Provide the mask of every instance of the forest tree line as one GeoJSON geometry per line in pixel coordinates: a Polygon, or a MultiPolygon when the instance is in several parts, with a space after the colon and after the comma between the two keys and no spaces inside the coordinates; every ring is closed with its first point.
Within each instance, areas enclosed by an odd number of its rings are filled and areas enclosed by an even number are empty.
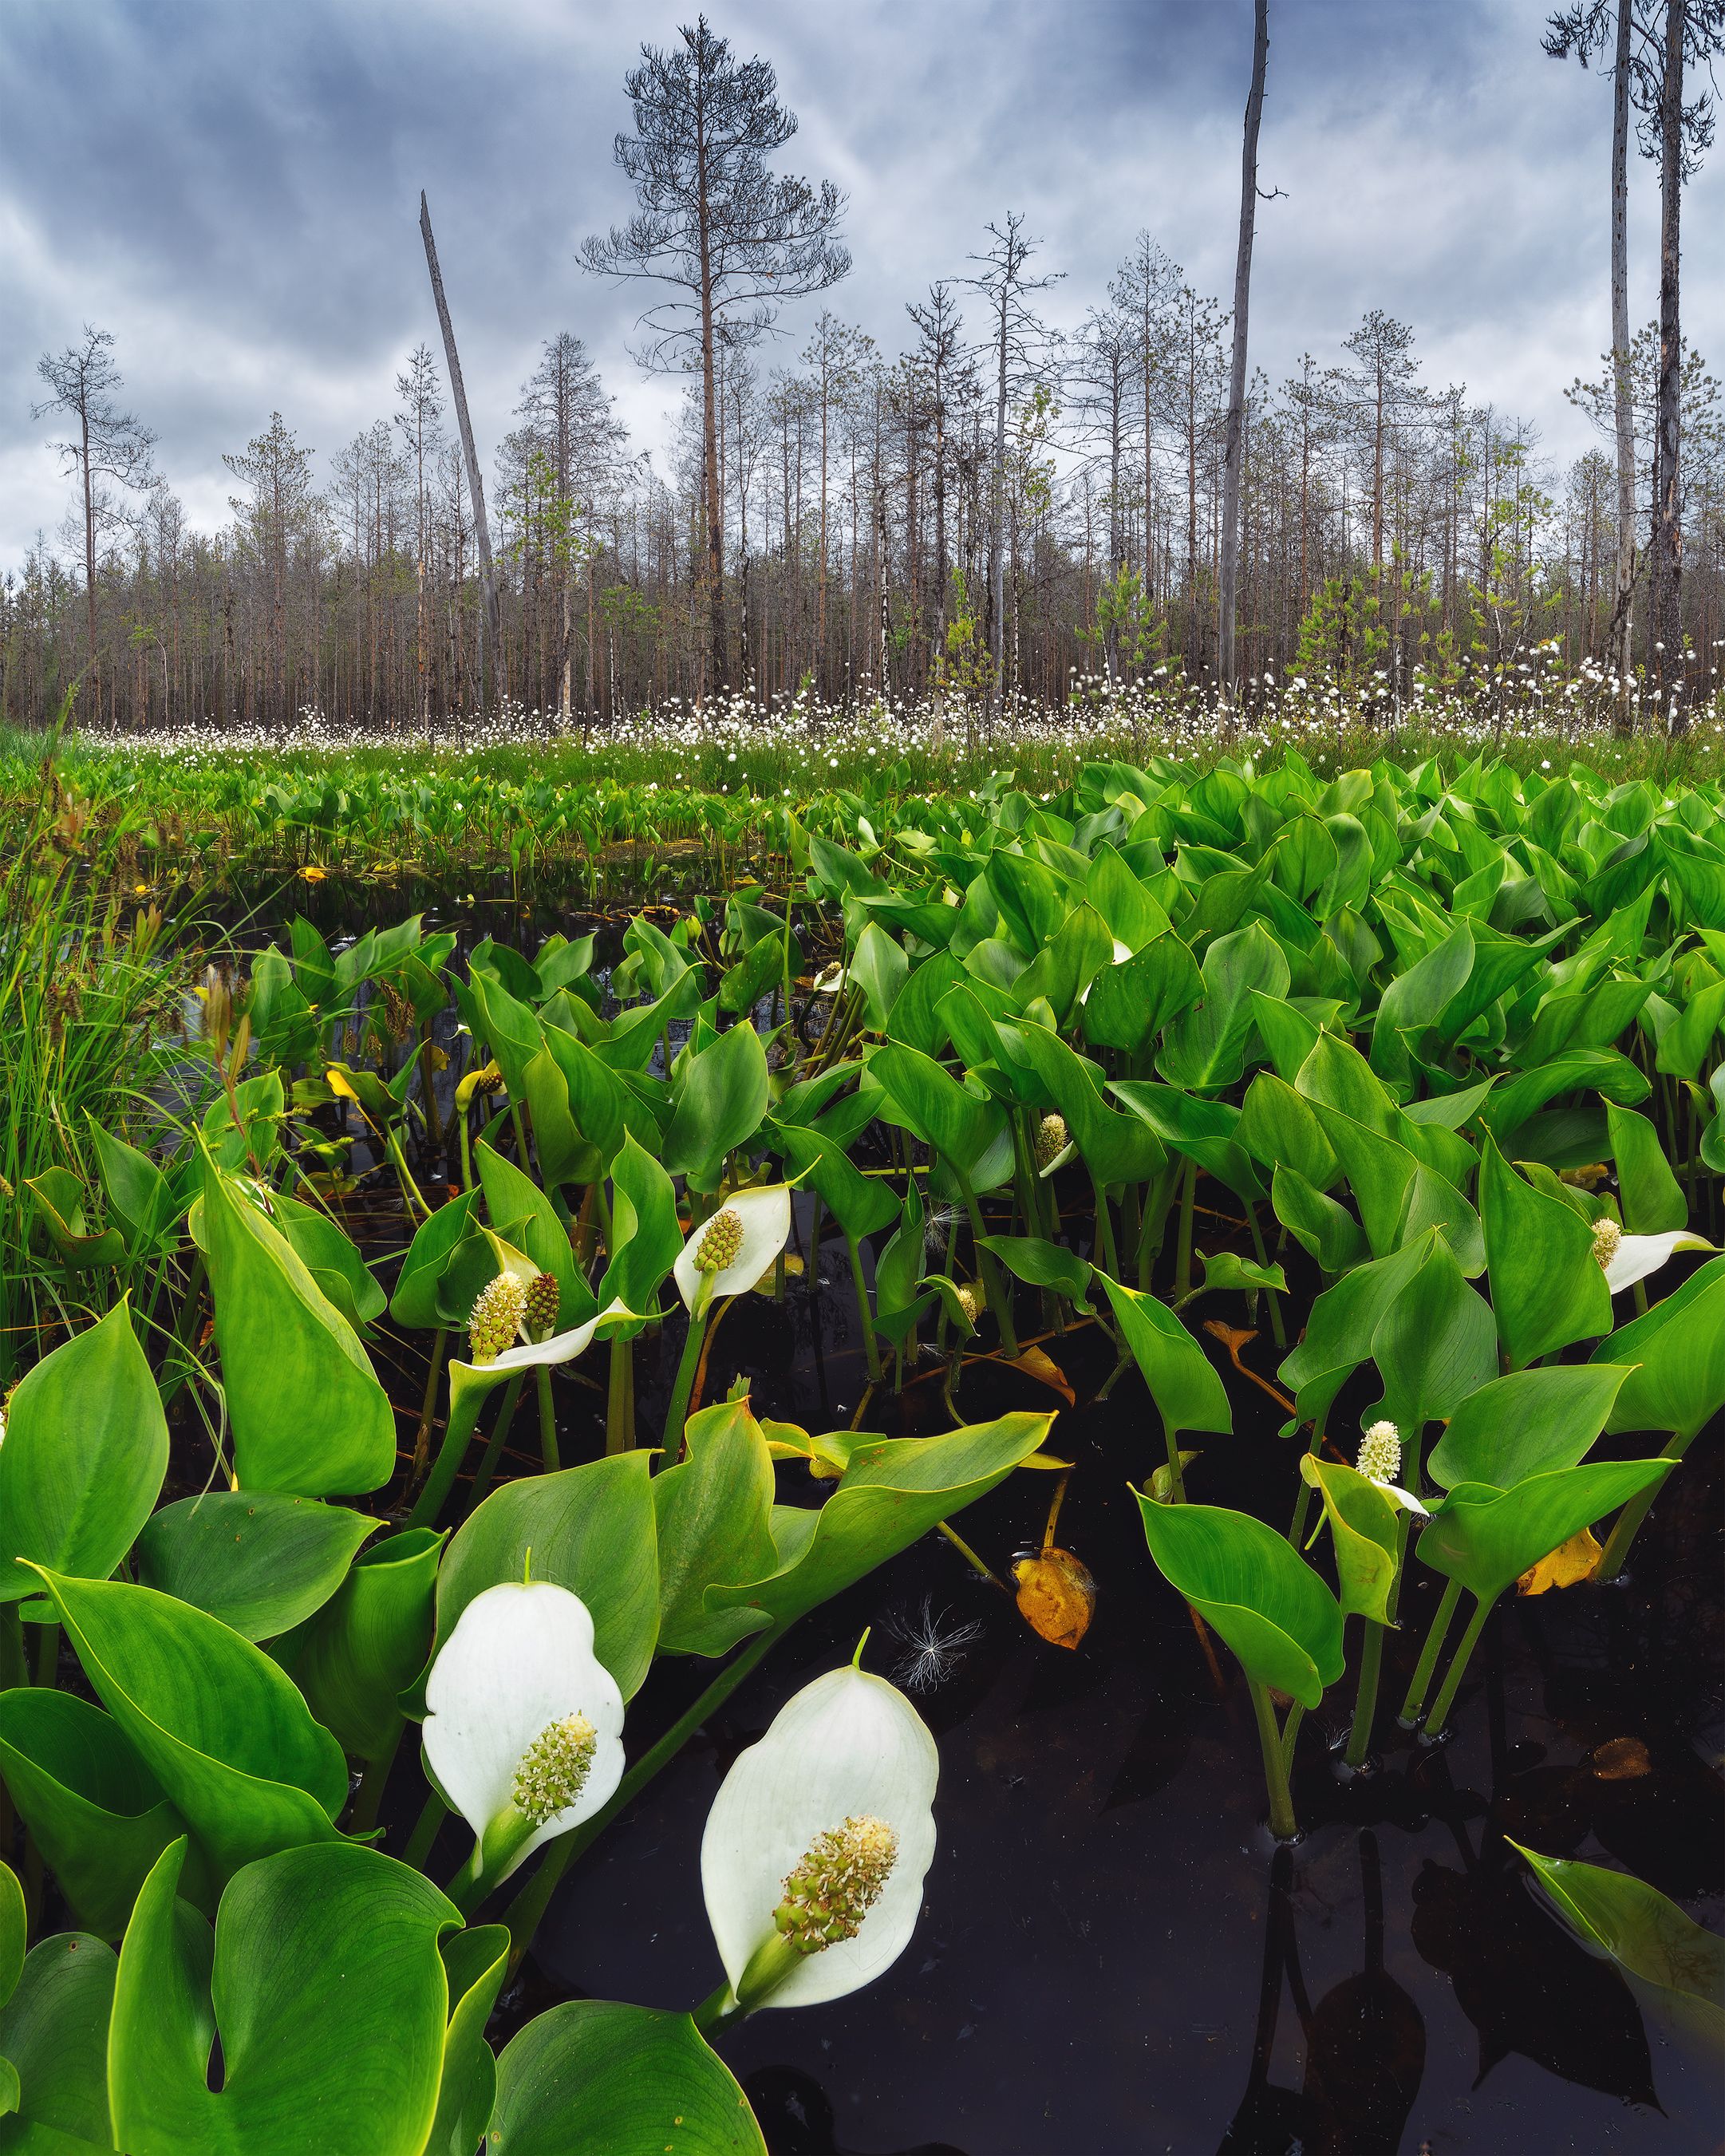
{"type": "MultiPolygon", "coordinates": [[[[123,731],[208,724],[285,730],[308,711],[338,726],[423,729],[503,701],[552,724],[593,726],[668,701],[941,699],[976,710],[1059,706],[1079,686],[1173,677],[1241,695],[1291,671],[1396,703],[1415,687],[1471,693],[1547,660],[1656,684],[1662,707],[1713,696],[1725,632],[1725,405],[1702,358],[1671,338],[1668,311],[1568,389],[1599,444],[1558,469],[1529,424],[1424,376],[1413,328],[1378,309],[1279,384],[1246,372],[1230,315],[1142,232],[1076,330],[1047,321],[1054,270],[1016,213],[993,225],[963,270],[909,305],[891,352],[823,302],[796,355],[775,366],[766,338],[788,300],[824,295],[848,270],[837,192],[769,173],[765,159],[795,131],[764,61],[737,62],[703,20],[628,78],[637,132],[616,142],[642,212],[580,250],[588,270],[657,281],[639,360],[687,380],[675,440],[662,468],[630,441],[580,336],[547,336],[484,482],[498,626],[486,661],[480,522],[438,356],[421,343],[397,375],[395,404],[317,469],[282,413],[228,456],[232,521],[218,531],[193,531],[124,391],[114,340],[96,328],[39,367],[76,497],[65,526],[0,580],[0,706],[10,719],[42,722],[74,688],[83,721],[123,731]],[[731,115],[724,227],[708,223],[715,174],[689,146],[731,115]]],[[[1598,0],[1550,49],[1600,49],[1613,13],[1598,0]]],[[[1635,82],[1619,68],[1620,126],[1635,82]]]]}

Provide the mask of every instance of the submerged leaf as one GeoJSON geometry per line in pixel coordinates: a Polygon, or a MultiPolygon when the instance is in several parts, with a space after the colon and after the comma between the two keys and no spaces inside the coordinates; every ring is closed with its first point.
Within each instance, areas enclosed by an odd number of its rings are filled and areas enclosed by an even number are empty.
{"type": "Polygon", "coordinates": [[[1081,1561],[1070,1552],[1050,1545],[1034,1556],[1019,1559],[1013,1566],[1018,1609],[1031,1629],[1047,1643],[1075,1650],[1088,1630],[1094,1614],[1096,1591],[1093,1576],[1081,1561]]]}

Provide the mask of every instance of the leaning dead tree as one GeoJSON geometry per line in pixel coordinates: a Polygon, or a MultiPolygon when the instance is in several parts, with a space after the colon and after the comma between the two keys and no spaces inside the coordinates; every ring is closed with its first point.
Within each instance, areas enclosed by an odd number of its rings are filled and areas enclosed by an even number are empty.
{"type": "Polygon", "coordinates": [[[1268,50],[1267,0],[1255,0],[1253,69],[1244,123],[1241,201],[1235,287],[1230,399],[1227,409],[1219,589],[1218,678],[1223,697],[1231,697],[1235,679],[1240,501],[1245,416],[1248,314],[1251,264],[1257,198],[1257,151],[1268,50]]]}
{"type": "Polygon", "coordinates": [[[498,597],[482,480],[451,321],[440,273],[426,197],[422,189],[419,222],[444,342],[450,385],[464,453],[472,501],[484,590],[484,609],[478,650],[480,708],[485,708],[486,692],[486,654],[489,648],[497,677],[501,701],[508,698],[506,656],[501,634],[498,597]]]}

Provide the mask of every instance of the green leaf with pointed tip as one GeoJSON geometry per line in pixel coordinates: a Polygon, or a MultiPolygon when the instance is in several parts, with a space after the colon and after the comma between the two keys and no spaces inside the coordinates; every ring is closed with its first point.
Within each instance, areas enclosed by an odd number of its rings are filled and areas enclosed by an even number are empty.
{"type": "Polygon", "coordinates": [[[103,1938],[116,1938],[125,1928],[139,1887],[164,1847],[186,1832],[184,1822],[111,1717],[78,1696],[35,1686],[0,1693],[0,1772],[49,1868],[81,1923],[103,1938]]]}
{"type": "Polygon", "coordinates": [[[87,1116],[98,1171],[109,1212],[125,1230],[129,1251],[134,1257],[154,1249],[172,1224],[176,1212],[172,1185],[154,1159],[107,1130],[93,1113],[87,1116]]]}
{"type": "Polygon", "coordinates": [[[1668,1460],[1585,1464],[1529,1476],[1506,1492],[1471,1483],[1458,1485],[1421,1532],[1417,1551],[1420,1559],[1489,1603],[1540,1560],[1568,1539],[1662,1479],[1673,1464],[1668,1460]]]}
{"type": "Polygon", "coordinates": [[[1390,1623],[1387,1600],[1396,1576],[1400,1553],[1399,1508],[1378,1486],[1347,1464],[1325,1461],[1307,1452],[1300,1458],[1303,1480],[1318,1490],[1332,1537],[1341,1606],[1344,1616],[1358,1614],[1381,1625],[1390,1623]]]}
{"type": "Polygon", "coordinates": [[[770,1087],[764,1050],[752,1024],[737,1024],[683,1065],[672,1116],[665,1140],[661,1161],[669,1173],[684,1173],[698,1189],[716,1188],[724,1155],[755,1137],[769,1104],[770,1087]]]}
{"type": "Polygon", "coordinates": [[[1276,1532],[1250,1514],[1194,1503],[1166,1504],[1137,1495],[1151,1554],[1165,1577],[1223,1638],[1250,1676],[1315,1709],[1326,1686],[1341,1676],[1344,1666],[1342,1608],[1320,1577],[1276,1532]]]}
{"type": "Polygon", "coordinates": [[[59,1933],[41,1942],[27,1957],[17,1987],[0,2012],[0,2055],[16,2071],[18,2090],[18,2108],[0,2121],[0,2151],[9,2156],[73,2156],[112,2148],[106,2081],[107,2042],[117,1966],[113,1951],[99,1939],[77,1933],[59,1933]]]}
{"type": "Polygon", "coordinates": [[[659,1580],[650,1455],[639,1450],[508,1484],[490,1494],[451,1538],[443,1558],[437,1588],[438,1644],[447,1640],[467,1604],[491,1586],[523,1579],[530,1560],[532,1578],[567,1588],[585,1601],[594,1619],[596,1653],[628,1699],[638,1691],[651,1662],[658,1626],[659,1580]]]}
{"type": "Polygon", "coordinates": [[[1273,1072],[1259,1072],[1248,1086],[1235,1134],[1237,1142],[1262,1165],[1274,1170],[1285,1167],[1296,1171],[1316,1189],[1326,1192],[1342,1173],[1340,1164],[1311,1103],[1273,1072]]]}
{"type": "Polygon", "coordinates": [[[196,1835],[218,1882],[257,1856],[314,1840],[337,1839],[332,1820],[348,1795],[347,1767],[335,1738],[314,1722],[300,1693],[274,1661],[218,1620],[150,1589],[122,1584],[78,1582],[44,1572],[43,1576],[91,1686],[196,1835]]]}
{"type": "Polygon", "coordinates": [[[1279,1264],[1260,1264],[1246,1260],[1234,1251],[1224,1250],[1209,1254],[1198,1253],[1204,1265],[1204,1276],[1200,1292],[1235,1291],[1250,1294],[1266,1290],[1288,1292],[1288,1285],[1284,1270],[1279,1264]]]}
{"type": "Polygon", "coordinates": [[[1202,969],[1203,1001],[1169,1028],[1157,1063],[1161,1075],[1174,1086],[1197,1091],[1214,1091],[1236,1082],[1244,1070],[1246,1046],[1255,1024],[1254,989],[1273,998],[1286,996],[1291,978],[1286,956],[1260,921],[1217,938],[1206,953],[1202,969]]]}
{"type": "Polygon", "coordinates": [[[853,1442],[844,1476],[818,1511],[776,1505],[770,1521],[778,1561],[772,1574],[733,1584],[718,1580],[706,1589],[705,1608],[710,1620],[729,1620],[733,1612],[756,1611],[763,1621],[785,1625],[840,1592],[994,1486],[1045,1442],[1053,1414],[1016,1413],[931,1437],[853,1442]]]}
{"type": "Polygon", "coordinates": [[[496,2093],[496,2062],[484,2033],[507,1969],[511,1942],[506,1927],[491,1925],[470,1928],[444,1938],[440,1947],[450,2002],[436,2117],[425,2145],[426,2156],[471,2156],[490,2123],[496,2093]]]}
{"type": "Polygon", "coordinates": [[[123,1299],[104,1318],[44,1356],[19,1382],[6,1407],[5,1443],[0,1446],[0,1602],[14,1602],[35,1591],[35,1582],[19,1559],[82,1577],[105,1578],[115,1570],[148,1518],[168,1467],[168,1432],[151,1368],[135,1336],[128,1305],[123,1299]]]}
{"type": "Polygon", "coordinates": [[[650,1314],[657,1306],[656,1298],[680,1250],[682,1240],[673,1182],[660,1163],[629,1132],[612,1163],[614,1244],[596,1299],[602,1308],[619,1299],[629,1310],[650,1314]]]}
{"type": "Polygon", "coordinates": [[[1600,1342],[1589,1359],[1593,1362],[1637,1366],[1619,1391],[1607,1428],[1613,1433],[1630,1430],[1668,1430],[1690,1440],[1725,1405],[1725,1256],[1708,1261],[1670,1296],[1600,1342]]]}
{"type": "Polygon", "coordinates": [[[1168,1430],[1230,1433],[1234,1425],[1225,1389],[1200,1345],[1176,1314],[1156,1297],[1125,1286],[1098,1271],[1096,1276],[1107,1294],[1125,1343],[1137,1363],[1168,1430]]]}
{"type": "Polygon", "coordinates": [[[22,1971],[27,1948],[28,1917],[22,1886],[9,1865],[0,1860],[0,2007],[11,1997],[22,1971]]]}
{"type": "Polygon", "coordinates": [[[1045,1028],[1027,1023],[1019,1029],[1021,1044],[1055,1106],[1065,1120],[1070,1137],[1093,1178],[1103,1184],[1142,1181],[1166,1165],[1167,1153],[1158,1136],[1143,1121],[1110,1107],[1104,1100],[1098,1075],[1070,1048],[1045,1028]]]}
{"type": "Polygon", "coordinates": [[[397,1460],[393,1413],[368,1357],[346,1319],[325,1296],[288,1242],[207,1157],[203,1180],[203,1219],[223,1384],[240,1486],[314,1496],[367,1492],[388,1481],[397,1460]]]}
{"type": "Polygon", "coordinates": [[[1512,1368],[1523,1368],[1542,1355],[1611,1328],[1611,1297],[1588,1224],[1568,1206],[1540,1193],[1513,1170],[1489,1136],[1484,1140],[1480,1178],[1480,1210],[1486,1244],[1488,1277],[1499,1337],[1512,1368]]]}
{"type": "Polygon", "coordinates": [[[1143,1080],[1111,1082],[1109,1089],[1127,1110],[1143,1121],[1169,1147],[1194,1162],[1248,1203],[1261,1199],[1266,1191],[1255,1160],[1236,1139],[1242,1113],[1230,1104],[1186,1093],[1178,1088],[1143,1080]]]}
{"type": "Polygon", "coordinates": [[[815,1189],[849,1240],[858,1240],[886,1227],[898,1217],[901,1204],[893,1187],[881,1177],[865,1175],[852,1162],[844,1148],[814,1127],[774,1126],[775,1142],[782,1147],[793,1170],[815,1189]]]}
{"type": "Polygon", "coordinates": [[[1164,932],[1143,946],[1132,957],[1102,968],[1092,982],[1081,1011],[1080,1024],[1087,1043],[1135,1055],[1167,1024],[1192,1007],[1204,993],[1202,976],[1188,946],[1178,935],[1164,932]]]}
{"type": "Polygon", "coordinates": [[[858,938],[850,970],[851,979],[862,992],[866,1004],[868,1029],[883,1035],[886,1033],[892,1009],[909,976],[909,963],[903,948],[877,921],[870,921],[858,938]]]}
{"type": "Polygon", "coordinates": [[[1053,1289],[1076,1303],[1082,1303],[1091,1276],[1091,1266],[1065,1247],[1036,1237],[1005,1235],[983,1237],[982,1246],[997,1257],[1016,1278],[1036,1286],[1053,1289]]]}
{"type": "Polygon", "coordinates": [[[351,1510],[262,1490],[210,1492],[166,1507],[151,1516],[137,1543],[137,1565],[141,1584],[205,1611],[250,1641],[270,1640],[291,1630],[323,1605],[341,1585],[357,1550],[379,1523],[351,1510]]]}
{"type": "Polygon", "coordinates": [[[1409,1244],[1388,1257],[1360,1265],[1316,1298],[1308,1317],[1304,1336],[1280,1366],[1279,1376],[1296,1391],[1296,1421],[1314,1420],[1326,1414],[1347,1378],[1371,1356],[1371,1342],[1378,1322],[1422,1263],[1426,1254],[1420,1244],[1409,1244]]]}
{"type": "Polygon", "coordinates": [[[497,2061],[497,2100],[487,2147],[494,2156],[621,2156],[669,2151],[675,2156],[767,2156],[767,2147],[740,2087],[725,2065],[706,2045],[689,2015],[600,2000],[567,2001],[534,2019],[511,2040],[497,2061]]]}
{"type": "Polygon", "coordinates": [[[85,1209],[86,1193],[80,1177],[69,1168],[56,1164],[26,1181],[35,1219],[68,1266],[78,1270],[103,1269],[118,1265],[126,1254],[126,1240],[118,1228],[87,1227],[85,1209]]]}
{"type": "Polygon", "coordinates": [[[1091,906],[1081,903],[1019,977],[1013,991],[1024,1008],[1038,997],[1046,1000],[1058,1025],[1068,1024],[1081,995],[1112,960],[1113,940],[1101,918],[1091,906]]]}
{"type": "Polygon", "coordinates": [[[591,1289],[577,1266],[568,1233],[544,1192],[527,1175],[483,1141],[475,1151],[475,1161],[493,1229],[557,1282],[559,1298],[557,1317],[549,1331],[560,1332],[580,1325],[593,1314],[595,1305],[591,1289]]]}
{"type": "Polygon", "coordinates": [[[1646,1117],[1609,1103],[1606,1108],[1607,1126],[1616,1168],[1623,1223],[1630,1234],[1651,1235],[1685,1229],[1688,1224],[1688,1203],[1666,1159],[1655,1126],[1646,1117]]]}
{"type": "Polygon", "coordinates": [[[1372,1336],[1371,1352],[1383,1379],[1383,1398],[1362,1417],[1365,1422],[1387,1418],[1411,1437],[1428,1421],[1446,1418],[1466,1396],[1492,1378],[1497,1372],[1497,1336],[1491,1307],[1464,1277],[1440,1234],[1427,1237],[1427,1253],[1418,1270],[1378,1319],[1372,1336]]]}
{"type": "Polygon", "coordinates": [[[271,1217],[321,1291],[351,1326],[359,1330],[381,1315],[387,1298],[351,1239],[326,1213],[277,1191],[270,1195],[271,1217]]]}
{"type": "Polygon", "coordinates": [[[771,1525],[775,1480],[767,1440],[746,1399],[715,1403],[687,1419],[685,1458],[655,1476],[652,1486],[658,1537],[660,1650],[665,1652],[714,1654],[760,1628],[755,1613],[742,1611],[716,1620],[705,1609],[704,1596],[709,1583],[761,1577],[773,1571],[778,1558],[771,1525]]]}
{"type": "Polygon", "coordinates": [[[1560,1917],[1589,1950],[1609,1957],[1629,1979],[1640,2003],[1698,2045],[1712,2066],[1725,2051],[1725,1941],[1697,1924],[1672,1901],[1635,1876],[1573,1860],[1549,1858],[1512,1841],[1532,1866],[1538,1883],[1560,1917]]]}
{"type": "Polygon", "coordinates": [[[1507,1491],[1532,1475],[1579,1465],[1601,1435],[1629,1371],[1620,1364],[1553,1365],[1512,1373],[1483,1384],[1456,1405],[1427,1463],[1428,1473],[1443,1488],[1475,1481],[1507,1491]]]}
{"type": "Polygon", "coordinates": [[[1291,1168],[1277,1167],[1272,1178],[1271,1204],[1276,1217],[1327,1274],[1342,1275],[1367,1259],[1370,1250],[1363,1231],[1351,1213],[1291,1168]]]}
{"type": "Polygon", "coordinates": [[[889,1042],[875,1052],[869,1063],[869,1073],[886,1088],[896,1108],[915,1134],[933,1147],[963,1175],[970,1175],[1004,1127],[1003,1112],[994,1101],[971,1092],[932,1059],[901,1043],[889,1042]]]}
{"type": "Polygon", "coordinates": [[[480,1194],[471,1189],[433,1212],[418,1227],[403,1259],[389,1306],[391,1317],[398,1325],[425,1329],[464,1323],[472,1299],[459,1308],[444,1300],[445,1284],[459,1265],[464,1245],[479,1240],[480,1229],[472,1217],[480,1194]]]}
{"type": "Polygon", "coordinates": [[[386,1757],[403,1726],[398,1696],[411,1686],[427,1661],[435,1628],[436,1578],[444,1536],[428,1527],[402,1532],[359,1555],[332,1597],[292,1641],[278,1650],[314,1714],[349,1753],[369,1761],[386,1757]]]}
{"type": "Polygon", "coordinates": [[[439,1935],[460,1921],[452,1904],[419,1874],[367,1847],[343,1845],[287,1851],[244,1867],[223,1893],[213,1933],[175,1898],[182,1847],[166,1851],[146,1882],[121,1948],[109,2041],[109,2080],[116,2139],[134,2156],[301,2156],[313,2141],[322,2156],[422,2156],[438,2107],[449,2000],[439,1935]],[[219,2093],[208,2085],[211,2046],[219,2040],[223,2071],[219,2093]]]}
{"type": "Polygon", "coordinates": [[[1450,1245],[1463,1273],[1471,1277],[1483,1269],[1484,1254],[1479,1217],[1461,1191],[1401,1142],[1327,1105],[1316,1104],[1315,1111],[1352,1190],[1371,1248],[1376,1256],[1386,1256],[1426,1228],[1438,1226],[1450,1245]]]}

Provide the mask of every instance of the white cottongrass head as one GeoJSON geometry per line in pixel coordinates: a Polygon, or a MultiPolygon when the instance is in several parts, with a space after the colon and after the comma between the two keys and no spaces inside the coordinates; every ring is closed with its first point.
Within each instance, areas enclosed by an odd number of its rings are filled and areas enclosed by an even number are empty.
{"type": "Polygon", "coordinates": [[[790,1236],[791,1194],[788,1184],[747,1188],[732,1193],[709,1219],[691,1230],[673,1267],[675,1281],[687,1309],[703,1312],[715,1301],[752,1290],[773,1265],[790,1236]]]}
{"type": "Polygon", "coordinates": [[[489,1887],[506,1877],[537,1848],[578,1825],[609,1799],[622,1775],[624,1705],[619,1686],[594,1655],[593,1618],[580,1597],[552,1583],[494,1585],[469,1603],[437,1656],[426,1685],[425,1758],[441,1792],[472,1827],[480,1851],[475,1870],[489,1887]]]}
{"type": "Polygon", "coordinates": [[[707,1911],[735,2001],[742,2007],[809,2005],[846,1995],[883,1974],[911,1938],[936,1840],[932,1810],[939,1763],[934,1741],[909,1700],[885,1680],[850,1666],[820,1677],[788,1702],[760,1741],[739,1755],[710,1810],[702,1845],[702,1881],[707,1911]]]}

